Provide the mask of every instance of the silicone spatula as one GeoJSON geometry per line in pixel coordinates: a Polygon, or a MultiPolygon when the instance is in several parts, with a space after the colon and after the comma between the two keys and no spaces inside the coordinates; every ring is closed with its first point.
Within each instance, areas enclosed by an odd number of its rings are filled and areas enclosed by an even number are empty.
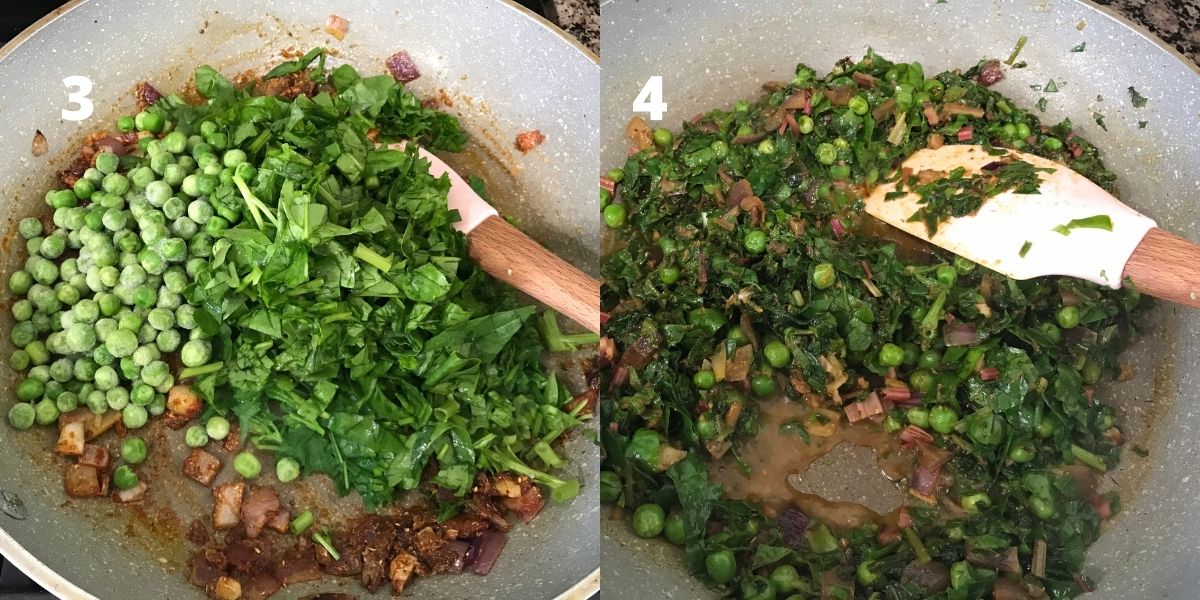
{"type": "MultiPolygon", "coordinates": [[[[419,147],[418,154],[430,163],[430,173],[436,178],[445,173],[451,182],[448,198],[449,209],[458,211],[461,219],[453,227],[467,235],[469,255],[485,272],[525,293],[593,332],[600,332],[600,285],[598,281],[554,254],[500,217],[496,209],[478,195],[463,178],[436,156],[419,147]]],[[[404,149],[403,143],[391,145],[395,149],[404,149]]]]}
{"type": "Polygon", "coordinates": [[[1020,194],[1010,190],[984,200],[977,213],[940,222],[934,235],[930,235],[923,221],[909,219],[918,210],[920,197],[912,192],[887,200],[886,196],[897,188],[895,181],[878,185],[865,200],[865,211],[878,219],[926,241],[1018,280],[1048,275],[1067,275],[1116,289],[1130,281],[1140,293],[1200,308],[1200,246],[1158,228],[1153,220],[1128,207],[1101,188],[1068,167],[1035,155],[1009,150],[1003,154],[975,145],[949,145],[917,151],[902,163],[901,168],[917,174],[924,170],[947,172],[963,166],[967,178],[997,160],[1019,160],[1053,172],[1040,172],[1039,194],[1020,194]],[[1111,222],[1111,231],[1094,225],[1104,223],[1103,215],[1111,222]]]}

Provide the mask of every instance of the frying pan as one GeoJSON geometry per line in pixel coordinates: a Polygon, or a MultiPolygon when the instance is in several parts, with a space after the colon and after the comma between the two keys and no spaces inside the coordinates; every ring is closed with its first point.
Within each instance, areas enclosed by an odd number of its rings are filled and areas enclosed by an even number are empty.
{"type": "MultiPolygon", "coordinates": [[[[763,80],[790,80],[797,61],[824,71],[845,56],[861,57],[868,46],[896,61],[920,61],[928,74],[971,65],[983,57],[1007,58],[1021,34],[1029,40],[1020,56],[1029,66],[1009,71],[996,88],[1029,108],[1043,95],[1030,87],[1055,79],[1061,91],[1049,95],[1043,120],[1053,123],[1067,116],[1103,151],[1107,165],[1118,174],[1122,200],[1188,239],[1200,239],[1200,206],[1196,202],[1200,164],[1200,80],[1195,66],[1146,31],[1089,2],[1061,0],[968,2],[917,0],[819,2],[815,0],[661,0],[654,2],[612,1],[602,11],[604,55],[601,142],[604,169],[623,163],[628,144],[623,134],[633,101],[649,76],[662,75],[670,128],[698,113],[757,94],[763,80]],[[1135,109],[1130,105],[1129,85],[1151,98],[1145,108],[1135,109]],[[1093,122],[1093,113],[1104,114],[1107,132],[1093,122]],[[1085,52],[1069,51],[1086,40],[1085,52]]],[[[1195,598],[1200,584],[1200,492],[1200,468],[1193,456],[1200,429],[1195,401],[1200,312],[1161,304],[1147,316],[1141,337],[1127,355],[1137,374],[1131,382],[1104,386],[1100,399],[1118,406],[1129,439],[1121,468],[1110,474],[1110,484],[1120,484],[1124,509],[1090,551],[1086,572],[1100,581],[1093,598],[1195,598]],[[1128,449],[1138,444],[1150,452],[1142,459],[1128,449]]],[[[602,511],[602,556],[608,597],[716,597],[686,573],[681,552],[666,545],[634,538],[627,522],[602,511]]],[[[874,463],[860,460],[821,468],[820,487],[843,494],[866,488],[856,482],[873,477],[874,463]]]]}
{"type": "MultiPolygon", "coordinates": [[[[183,87],[196,66],[207,63],[230,75],[249,69],[260,71],[280,61],[279,50],[328,46],[336,61],[353,64],[365,73],[384,73],[383,59],[401,48],[410,52],[424,75],[411,85],[420,96],[440,96],[460,118],[473,139],[468,151],[444,157],[458,172],[486,178],[492,200],[502,214],[515,216],[527,233],[584,270],[596,273],[599,223],[595,217],[596,121],[599,78],[596,57],[561,32],[514,3],[494,0],[412,1],[391,0],[261,1],[92,0],[69,2],[0,49],[0,116],[0,208],[6,220],[0,230],[0,262],[6,278],[24,251],[12,241],[17,220],[45,207],[39,199],[87,132],[112,125],[116,116],[133,111],[132,84],[146,79],[166,93],[183,87]],[[81,124],[59,118],[68,98],[62,79],[75,74],[90,77],[95,113],[81,124]],[[517,132],[538,128],[548,137],[540,148],[522,157],[512,146],[517,132]],[[321,30],[328,14],[338,14],[351,22],[348,35],[341,43],[321,30]],[[45,133],[52,151],[39,159],[29,155],[35,128],[45,133]]],[[[51,431],[16,432],[5,424],[0,430],[0,553],[49,591],[63,598],[201,599],[204,593],[185,582],[185,560],[194,547],[182,539],[190,519],[211,511],[211,494],[178,473],[184,449],[179,432],[147,431],[152,457],[144,472],[154,493],[145,505],[130,509],[105,500],[71,501],[62,493],[62,467],[51,455],[51,431]]],[[[485,578],[472,575],[433,577],[415,582],[406,595],[424,598],[586,598],[599,587],[596,482],[598,451],[582,434],[567,443],[568,475],[582,478],[585,492],[567,504],[549,507],[529,525],[515,528],[493,572],[485,578]]],[[[330,520],[362,510],[357,497],[337,498],[323,476],[281,487],[295,502],[330,520]]],[[[291,599],[329,590],[368,596],[354,580],[326,578],[322,583],[285,589],[275,597],[291,599]]],[[[0,398],[11,399],[14,373],[0,366],[0,398]]],[[[13,325],[4,309],[3,331],[13,325]]]]}

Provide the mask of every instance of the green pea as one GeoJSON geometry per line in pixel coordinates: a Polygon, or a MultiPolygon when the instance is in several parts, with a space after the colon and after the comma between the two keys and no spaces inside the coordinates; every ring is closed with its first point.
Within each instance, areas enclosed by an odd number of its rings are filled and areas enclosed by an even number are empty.
{"type": "Polygon", "coordinates": [[[932,408],[929,415],[929,425],[936,431],[940,433],[949,433],[953,430],[959,419],[957,412],[951,407],[944,405],[939,405],[932,408]]]}
{"type": "Polygon", "coordinates": [[[934,383],[934,376],[930,371],[923,369],[918,369],[909,374],[909,385],[916,391],[925,394],[932,390],[934,383]]]}
{"type": "Polygon", "coordinates": [[[190,447],[197,448],[205,446],[209,442],[209,438],[203,426],[197,425],[193,425],[188,428],[185,433],[185,443],[190,447]]]}
{"type": "Polygon", "coordinates": [[[118,489],[127,490],[134,488],[138,485],[139,479],[135,472],[127,465],[122,465],[116,469],[112,477],[112,482],[118,489]]]}
{"type": "Polygon", "coordinates": [[[728,332],[726,336],[726,340],[733,342],[735,346],[740,346],[749,342],[749,339],[744,330],[739,326],[733,326],[728,332]]]}
{"type": "Polygon", "coordinates": [[[777,390],[777,385],[774,378],[769,375],[757,375],[751,379],[751,389],[756,396],[763,397],[769,397],[774,395],[777,390]]]}
{"type": "Polygon", "coordinates": [[[605,224],[610,228],[616,229],[622,227],[625,223],[627,216],[627,209],[623,204],[615,203],[605,207],[602,214],[605,224]]]}
{"type": "Polygon", "coordinates": [[[904,349],[897,345],[889,342],[884,344],[879,351],[878,355],[878,359],[881,365],[885,367],[894,367],[898,366],[903,362],[904,356],[904,349]]]}
{"type": "Polygon", "coordinates": [[[293,481],[299,477],[300,473],[300,465],[295,459],[288,457],[282,457],[276,463],[276,476],[280,481],[285,483],[293,481]]]}
{"type": "Polygon", "coordinates": [[[1064,329],[1071,329],[1079,325],[1080,321],[1080,312],[1077,306],[1064,306],[1057,311],[1056,320],[1059,326],[1064,329]]]}
{"type": "Polygon", "coordinates": [[[695,373],[693,377],[693,382],[696,387],[702,390],[707,390],[713,388],[716,382],[714,373],[710,370],[703,370],[695,373]]]}
{"type": "Polygon", "coordinates": [[[919,357],[917,363],[920,368],[925,369],[935,369],[941,365],[942,359],[942,354],[933,348],[922,353],[919,357]]]}
{"type": "Polygon", "coordinates": [[[620,183],[624,178],[624,173],[623,169],[617,168],[613,168],[608,171],[606,175],[609,179],[615,183],[620,183]]]}
{"type": "Polygon", "coordinates": [[[789,348],[781,341],[777,339],[773,339],[766,344],[763,349],[763,355],[769,365],[774,368],[781,369],[786,367],[790,364],[792,356],[789,348]]]}
{"type": "Polygon", "coordinates": [[[217,415],[210,418],[205,425],[205,429],[208,436],[214,440],[224,440],[229,435],[231,428],[230,422],[222,416],[217,415]]]}
{"type": "Polygon", "coordinates": [[[136,126],[134,117],[127,115],[123,115],[117,119],[116,124],[118,130],[123,133],[128,133],[135,130],[136,126]]]}
{"type": "Polygon", "coordinates": [[[836,277],[835,269],[831,263],[821,263],[814,266],[812,274],[812,282],[814,286],[819,289],[826,289],[834,284],[836,277]]]}
{"type": "Polygon", "coordinates": [[[759,154],[766,155],[772,155],[775,151],[775,143],[772,138],[768,137],[760,141],[760,142],[757,148],[759,154]]]}
{"type": "Polygon", "coordinates": [[[156,112],[142,111],[135,116],[135,127],[140,131],[145,131],[153,133],[157,133],[161,132],[165,124],[163,117],[156,112]]]}
{"type": "Polygon", "coordinates": [[[599,188],[598,192],[598,196],[601,208],[607,207],[611,200],[612,196],[611,192],[603,188],[599,188]]]}
{"type": "Polygon", "coordinates": [[[1053,323],[1047,321],[1042,323],[1038,328],[1039,331],[1054,344],[1058,344],[1061,340],[1061,331],[1059,327],[1053,323]]]}
{"type": "Polygon", "coordinates": [[[679,278],[681,273],[679,267],[669,266],[665,266],[659,269],[659,276],[662,283],[669,285],[674,284],[679,278]]]}
{"type": "Polygon", "coordinates": [[[126,462],[132,464],[139,464],[145,461],[148,455],[148,448],[146,442],[141,438],[134,436],[129,436],[122,441],[121,448],[121,458],[126,462]]]}
{"type": "Polygon", "coordinates": [[[1032,133],[1029,125],[1023,122],[1017,124],[1017,137],[1023,140],[1029,137],[1032,133]]]}
{"type": "Polygon", "coordinates": [[[826,165],[831,165],[836,161],[837,155],[836,148],[831,144],[827,142],[822,142],[816,149],[815,154],[819,163],[826,165]]]}
{"type": "Polygon", "coordinates": [[[666,516],[664,510],[660,505],[653,503],[646,503],[638,507],[634,512],[632,520],[633,529],[636,535],[643,538],[652,538],[657,536],[663,531],[666,516]]]}
{"type": "Polygon", "coordinates": [[[1033,460],[1036,455],[1036,446],[1028,441],[1024,441],[1013,444],[1010,448],[1007,457],[1013,462],[1019,464],[1024,464],[1033,460]]]}
{"type": "Polygon", "coordinates": [[[1085,362],[1080,372],[1083,382],[1090,385],[1095,384],[1100,378],[1102,374],[1102,369],[1100,364],[1089,358],[1085,362]]]}
{"type": "Polygon", "coordinates": [[[256,456],[248,451],[243,451],[235,457],[233,463],[235,471],[241,476],[246,479],[254,479],[258,477],[261,472],[261,464],[256,456]]]}
{"type": "Polygon", "coordinates": [[[678,513],[673,513],[667,516],[664,527],[664,533],[667,539],[673,544],[681,546],[686,543],[685,521],[682,515],[678,513]]]}
{"type": "Polygon", "coordinates": [[[1046,149],[1051,151],[1055,151],[1063,149],[1063,142],[1057,138],[1053,137],[1046,137],[1042,142],[1042,146],[1046,149]]]}
{"type": "Polygon", "coordinates": [[[868,100],[863,95],[857,95],[849,99],[848,108],[854,113],[860,115],[866,114],[870,109],[868,100]]]}
{"type": "Polygon", "coordinates": [[[708,576],[712,581],[718,584],[724,584],[733,579],[737,569],[736,560],[732,551],[728,549],[724,549],[709,554],[705,560],[705,569],[708,576]]]}
{"type": "Polygon", "coordinates": [[[1017,126],[1013,123],[1005,123],[1002,127],[1003,134],[1005,138],[1011,140],[1017,138],[1017,126]]]}
{"type": "Polygon", "coordinates": [[[16,388],[16,395],[19,400],[27,402],[40,398],[43,394],[45,386],[44,382],[31,376],[21,381],[16,388]]]}
{"type": "Polygon", "coordinates": [[[147,424],[149,416],[148,412],[145,407],[134,404],[126,404],[122,410],[122,423],[128,429],[139,429],[147,424]]]}
{"type": "Polygon", "coordinates": [[[716,424],[712,419],[702,415],[696,422],[696,433],[700,440],[705,441],[710,440],[716,437],[718,433],[718,429],[716,424]]]}
{"type": "Polygon", "coordinates": [[[710,144],[710,148],[712,151],[715,159],[722,160],[728,156],[729,150],[728,144],[722,140],[715,140],[710,144]]]}
{"type": "Polygon", "coordinates": [[[885,432],[892,433],[900,431],[904,426],[902,421],[893,413],[889,413],[885,418],[882,425],[885,432]]]}
{"type": "Polygon", "coordinates": [[[653,132],[653,141],[660,149],[664,149],[672,143],[673,137],[672,133],[667,128],[656,128],[653,132]]]}
{"type": "Polygon", "coordinates": [[[799,131],[803,134],[808,134],[812,132],[815,126],[814,120],[809,115],[802,115],[797,121],[799,131]]]}
{"type": "Polygon", "coordinates": [[[962,497],[960,504],[966,513],[973,515],[979,514],[985,509],[991,505],[991,500],[986,493],[977,493],[962,497]]]}
{"type": "Polygon", "coordinates": [[[830,166],[830,176],[837,180],[845,180],[849,179],[851,172],[850,166],[844,163],[838,163],[830,166]]]}
{"type": "Polygon", "coordinates": [[[22,402],[13,405],[8,412],[8,419],[10,424],[15,428],[19,430],[27,430],[36,422],[36,408],[31,404],[22,402]]]}
{"type": "Polygon", "coordinates": [[[983,445],[993,446],[998,444],[1003,441],[1006,428],[1005,423],[1002,418],[997,415],[992,415],[987,417],[971,419],[968,428],[968,435],[976,442],[983,445]]]}
{"type": "Polygon", "coordinates": [[[55,422],[58,418],[60,413],[55,402],[49,398],[44,398],[35,405],[35,422],[39,425],[49,425],[55,422]]]}
{"type": "Polygon", "coordinates": [[[766,244],[766,236],[764,232],[758,229],[751,229],[743,236],[743,244],[746,250],[753,254],[760,254],[765,250],[766,244]]]}

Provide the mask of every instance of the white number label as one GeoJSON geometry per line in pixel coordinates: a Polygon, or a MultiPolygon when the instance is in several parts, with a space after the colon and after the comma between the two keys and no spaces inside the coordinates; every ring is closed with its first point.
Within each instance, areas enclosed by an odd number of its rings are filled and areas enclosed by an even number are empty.
{"type": "Polygon", "coordinates": [[[93,84],[87,76],[74,75],[63,78],[63,83],[68,89],[67,101],[79,107],[72,110],[64,109],[60,112],[63,120],[81,121],[91,116],[94,110],[93,102],[87,96],[92,90],[93,84]]]}
{"type": "Polygon", "coordinates": [[[632,111],[649,113],[650,121],[661,121],[664,117],[668,107],[663,100],[663,78],[660,74],[649,78],[644,85],[632,104],[632,111]]]}

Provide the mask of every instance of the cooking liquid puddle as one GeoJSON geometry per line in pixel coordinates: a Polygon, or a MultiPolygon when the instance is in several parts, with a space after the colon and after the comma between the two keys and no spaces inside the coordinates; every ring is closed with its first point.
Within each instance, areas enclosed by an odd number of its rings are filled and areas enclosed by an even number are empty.
{"type": "Polygon", "coordinates": [[[709,463],[710,480],[722,485],[727,498],[760,502],[767,516],[774,516],[789,505],[795,505],[811,517],[839,528],[850,528],[872,522],[883,523],[893,520],[904,499],[897,482],[910,475],[914,453],[900,448],[896,434],[884,433],[877,425],[870,423],[850,425],[843,421],[832,437],[812,437],[808,443],[782,425],[801,422],[812,411],[805,404],[780,399],[758,402],[760,431],[756,437],[737,446],[722,459],[709,463]],[[749,475],[738,463],[735,453],[749,470],[749,475]]]}

